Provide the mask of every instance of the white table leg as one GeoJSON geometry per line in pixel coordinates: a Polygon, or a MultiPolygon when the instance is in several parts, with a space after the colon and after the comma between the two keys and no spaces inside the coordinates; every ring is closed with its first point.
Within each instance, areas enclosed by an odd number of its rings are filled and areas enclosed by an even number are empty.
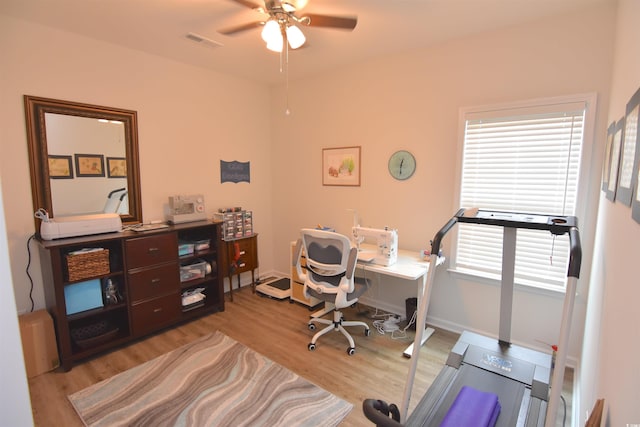
{"type": "MultiPolygon", "coordinates": [[[[426,327],[423,332],[421,343],[422,346],[427,340],[433,334],[434,330],[433,328],[427,327],[426,327]]],[[[414,343],[412,343],[404,350],[403,355],[408,358],[411,358],[413,351],[414,343]]],[[[418,327],[417,325],[416,328],[418,327]]]]}

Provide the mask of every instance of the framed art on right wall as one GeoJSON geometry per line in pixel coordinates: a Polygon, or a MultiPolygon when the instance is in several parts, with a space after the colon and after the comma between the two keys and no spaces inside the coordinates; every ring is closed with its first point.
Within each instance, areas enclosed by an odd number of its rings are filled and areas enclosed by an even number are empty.
{"type": "Polygon", "coordinates": [[[638,122],[640,106],[640,90],[638,90],[631,98],[627,104],[624,122],[624,129],[620,153],[621,157],[617,191],[616,192],[616,200],[621,202],[627,206],[631,206],[635,181],[637,178],[637,154],[638,122]]]}
{"type": "Polygon", "coordinates": [[[635,151],[631,181],[632,185],[631,192],[631,200],[632,216],[635,221],[640,223],[640,135],[640,87],[631,98],[626,108],[626,118],[627,122],[625,126],[625,143],[628,137],[629,139],[633,136],[635,151]]]}
{"type": "Polygon", "coordinates": [[[618,186],[618,179],[620,156],[623,130],[624,118],[619,119],[613,128],[613,132],[610,156],[609,177],[607,185],[606,194],[607,199],[611,201],[616,201],[616,190],[618,186]]]}
{"type": "Polygon", "coordinates": [[[602,185],[601,189],[606,193],[608,189],[608,185],[610,177],[611,161],[611,152],[613,144],[613,139],[615,131],[615,127],[616,123],[612,122],[609,126],[607,130],[607,137],[605,150],[604,157],[604,161],[602,175],[602,185]]]}

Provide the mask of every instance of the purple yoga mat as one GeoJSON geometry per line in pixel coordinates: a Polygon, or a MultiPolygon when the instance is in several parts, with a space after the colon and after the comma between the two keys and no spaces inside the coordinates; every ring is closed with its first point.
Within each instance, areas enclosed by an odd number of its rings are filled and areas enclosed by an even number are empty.
{"type": "Polygon", "coordinates": [[[482,391],[467,386],[463,386],[444,418],[440,426],[443,427],[493,427],[496,423],[501,407],[496,394],[482,391]]]}

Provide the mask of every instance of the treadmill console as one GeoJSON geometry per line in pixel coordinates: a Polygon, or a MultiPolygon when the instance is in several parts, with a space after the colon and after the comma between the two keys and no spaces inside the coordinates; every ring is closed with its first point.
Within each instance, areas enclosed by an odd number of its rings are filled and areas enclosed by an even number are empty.
{"type": "Polygon", "coordinates": [[[474,208],[472,209],[462,209],[456,214],[457,222],[493,225],[505,227],[533,229],[548,230],[553,234],[561,235],[569,232],[571,228],[577,227],[577,220],[575,216],[553,216],[534,214],[483,210],[474,208]]]}
{"type": "Polygon", "coordinates": [[[538,387],[543,386],[542,398],[546,401],[550,378],[552,359],[550,354],[545,353],[511,344],[505,345],[494,339],[467,331],[464,331],[456,345],[461,345],[464,350],[461,363],[473,366],[502,376],[526,385],[530,387],[534,386],[538,387]]]}

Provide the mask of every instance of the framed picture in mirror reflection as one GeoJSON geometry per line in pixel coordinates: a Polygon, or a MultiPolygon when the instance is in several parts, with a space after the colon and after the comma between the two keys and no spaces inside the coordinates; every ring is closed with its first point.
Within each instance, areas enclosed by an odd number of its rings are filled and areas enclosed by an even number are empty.
{"type": "Polygon", "coordinates": [[[110,178],[126,178],[127,174],[126,165],[126,159],[123,157],[106,157],[107,169],[107,176],[110,178]]]}
{"type": "Polygon", "coordinates": [[[75,154],[76,177],[105,177],[104,156],[99,154],[75,154]]]}
{"type": "Polygon", "coordinates": [[[74,179],[72,164],[72,157],[69,155],[48,155],[48,163],[49,175],[51,179],[74,179]]]}

